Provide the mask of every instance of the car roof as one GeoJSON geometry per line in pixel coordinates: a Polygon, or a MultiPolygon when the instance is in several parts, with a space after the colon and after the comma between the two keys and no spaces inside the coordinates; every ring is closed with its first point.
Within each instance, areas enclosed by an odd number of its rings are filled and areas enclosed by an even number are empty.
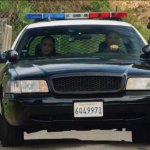
{"type": "Polygon", "coordinates": [[[59,20],[55,21],[49,21],[41,22],[33,23],[27,26],[27,29],[36,28],[42,27],[57,26],[61,26],[76,25],[108,25],[123,26],[132,27],[132,25],[128,23],[122,21],[106,20],[59,20]]]}

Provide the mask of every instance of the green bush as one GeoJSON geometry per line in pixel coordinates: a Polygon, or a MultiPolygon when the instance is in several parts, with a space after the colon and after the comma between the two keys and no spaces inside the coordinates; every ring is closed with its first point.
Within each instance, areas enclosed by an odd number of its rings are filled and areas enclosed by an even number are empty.
{"type": "Polygon", "coordinates": [[[31,22],[25,19],[25,14],[28,13],[50,12],[54,13],[55,12],[78,12],[97,11],[105,11],[109,9],[109,1],[107,0],[99,0],[83,2],[82,0],[77,2],[73,0],[68,1],[64,0],[60,1],[57,0],[53,1],[55,0],[40,1],[42,0],[37,1],[31,0],[27,0],[19,1],[21,0],[16,0],[14,1],[0,1],[0,13],[6,13],[8,18],[9,18],[9,24],[13,25],[14,32],[19,33],[20,31],[23,27],[31,22]]]}
{"type": "Polygon", "coordinates": [[[8,23],[13,26],[13,29],[14,33],[18,34],[25,25],[29,24],[29,20],[28,22],[25,18],[25,15],[26,13],[31,11],[30,4],[27,0],[19,1],[20,0],[16,1],[18,0],[14,1],[0,1],[0,13],[5,15],[2,16],[8,18],[8,23]]]}

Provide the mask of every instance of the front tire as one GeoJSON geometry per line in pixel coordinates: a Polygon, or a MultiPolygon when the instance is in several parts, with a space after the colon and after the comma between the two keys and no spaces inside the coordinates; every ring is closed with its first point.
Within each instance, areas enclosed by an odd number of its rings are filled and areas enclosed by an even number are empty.
{"type": "Polygon", "coordinates": [[[136,144],[141,143],[148,143],[148,136],[146,128],[143,126],[137,126],[139,127],[135,127],[132,131],[132,139],[133,143],[138,143],[136,144]]]}
{"type": "Polygon", "coordinates": [[[19,146],[23,145],[24,139],[23,131],[17,127],[15,127],[9,124],[3,116],[1,116],[0,129],[0,137],[2,146],[6,147],[9,146],[19,146]]]}

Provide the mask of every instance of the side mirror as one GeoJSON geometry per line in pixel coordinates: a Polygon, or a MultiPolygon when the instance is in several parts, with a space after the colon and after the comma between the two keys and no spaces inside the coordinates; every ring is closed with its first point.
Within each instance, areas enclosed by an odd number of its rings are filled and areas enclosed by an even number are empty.
{"type": "Polygon", "coordinates": [[[7,61],[6,58],[7,52],[5,51],[1,51],[0,54],[0,63],[5,63],[7,61]]]}
{"type": "Polygon", "coordinates": [[[4,51],[0,53],[0,61],[2,62],[6,62],[7,60],[11,62],[16,62],[19,58],[18,52],[14,50],[7,50],[9,51],[4,51]]]}
{"type": "Polygon", "coordinates": [[[150,37],[148,41],[147,41],[149,45],[150,43],[150,37]]]}
{"type": "Polygon", "coordinates": [[[150,45],[147,45],[143,47],[142,50],[144,52],[145,56],[150,57],[150,45]]]}

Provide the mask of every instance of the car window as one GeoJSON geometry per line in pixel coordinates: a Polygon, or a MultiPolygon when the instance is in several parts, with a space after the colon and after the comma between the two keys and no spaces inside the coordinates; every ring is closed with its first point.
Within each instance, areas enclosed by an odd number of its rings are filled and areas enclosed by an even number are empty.
{"type": "MultiPolygon", "coordinates": [[[[94,53],[98,51],[99,44],[104,41],[105,37],[105,35],[101,34],[92,34],[88,35],[82,35],[86,37],[80,37],[84,39],[75,39],[79,37],[67,35],[51,35],[55,40],[56,45],[55,45],[57,52],[58,53],[63,55],[64,54],[81,54],[94,53]],[[90,50],[89,48],[90,46],[90,50]]],[[[33,56],[35,55],[35,51],[38,46],[40,45],[41,41],[44,36],[38,36],[34,38],[33,38],[29,46],[28,51],[28,55],[33,56]]]]}
{"type": "MultiPolygon", "coordinates": [[[[27,30],[17,49],[22,57],[43,57],[43,48],[46,41],[55,46],[55,57],[64,57],[68,56],[72,57],[77,56],[85,56],[90,55],[97,56],[105,54],[112,55],[117,54],[122,55],[126,54],[127,55],[136,55],[140,56],[142,48],[144,45],[144,43],[136,32],[131,27],[113,26],[94,26],[90,25],[85,26],[81,26],[77,25],[79,26],[68,26],[52,27],[48,27],[32,29],[27,30]],[[23,50],[26,49],[26,54],[22,54],[22,50],[23,50]]],[[[48,56],[51,56],[51,54],[47,52],[48,56]]],[[[53,52],[53,48],[49,51],[53,52]]],[[[45,48],[45,52],[48,51],[45,48]]]]}

